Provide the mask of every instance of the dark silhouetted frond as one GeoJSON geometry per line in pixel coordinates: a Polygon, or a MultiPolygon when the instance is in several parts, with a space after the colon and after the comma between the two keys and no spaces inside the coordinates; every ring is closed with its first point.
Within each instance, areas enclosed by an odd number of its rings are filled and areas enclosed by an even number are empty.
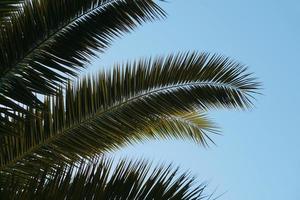
{"type": "Polygon", "coordinates": [[[187,173],[179,174],[178,169],[173,170],[171,165],[165,167],[162,165],[152,169],[151,165],[144,161],[128,161],[124,160],[119,162],[114,168],[111,160],[97,159],[92,162],[83,162],[77,167],[73,166],[69,168],[61,168],[54,173],[45,171],[33,178],[24,185],[20,187],[15,179],[6,180],[6,187],[0,193],[4,198],[13,199],[78,199],[127,200],[180,200],[197,200],[210,198],[203,193],[207,185],[203,184],[197,185],[192,177],[187,173]]]}
{"type": "MultiPolygon", "coordinates": [[[[0,28],[0,114],[7,116],[15,116],[15,112],[26,112],[20,104],[35,108],[42,108],[42,102],[33,94],[36,93],[48,95],[54,94],[57,89],[57,85],[67,81],[70,77],[77,75],[78,71],[84,67],[89,62],[91,57],[96,55],[95,51],[104,51],[110,44],[114,38],[130,31],[143,22],[155,20],[164,16],[164,12],[151,0],[41,0],[43,1],[36,0],[32,1],[25,1],[22,11],[12,14],[11,20],[0,28]]],[[[1,133],[1,128],[7,124],[3,122],[0,126],[0,135],[1,133]]],[[[7,130],[3,127],[2,131],[7,134],[7,130]]]]}

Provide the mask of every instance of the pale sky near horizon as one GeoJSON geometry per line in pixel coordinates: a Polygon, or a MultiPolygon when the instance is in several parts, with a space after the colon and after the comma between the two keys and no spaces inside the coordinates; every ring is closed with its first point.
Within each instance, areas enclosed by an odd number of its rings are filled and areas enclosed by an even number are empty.
{"type": "Polygon", "coordinates": [[[210,186],[208,192],[217,187],[217,193],[227,192],[219,199],[224,200],[283,200],[300,200],[300,134],[298,126],[300,122],[300,110],[299,77],[300,69],[299,65],[300,51],[300,2],[296,0],[263,0],[169,0],[168,3],[159,2],[168,14],[168,19],[141,26],[135,31],[116,40],[101,58],[94,61],[89,72],[120,62],[142,57],[161,55],[182,51],[194,50],[221,53],[247,65],[263,85],[262,95],[256,96],[255,108],[245,112],[229,110],[213,111],[209,115],[221,128],[223,136],[214,137],[217,145],[208,149],[204,149],[190,142],[180,141],[153,141],[129,147],[116,153],[116,157],[144,158],[158,162],[172,163],[176,166],[181,166],[182,171],[189,170],[198,177],[197,181],[208,181],[210,186]]]}

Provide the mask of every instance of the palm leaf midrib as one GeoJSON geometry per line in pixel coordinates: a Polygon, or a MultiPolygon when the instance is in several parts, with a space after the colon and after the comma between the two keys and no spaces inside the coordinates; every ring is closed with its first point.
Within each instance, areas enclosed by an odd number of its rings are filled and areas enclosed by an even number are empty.
{"type": "Polygon", "coordinates": [[[25,60],[29,58],[37,49],[39,49],[45,45],[46,45],[46,43],[52,39],[58,34],[62,32],[68,27],[75,23],[84,17],[89,15],[96,11],[97,10],[109,5],[110,4],[120,0],[108,0],[103,3],[99,4],[100,5],[93,8],[87,12],[85,12],[80,15],[79,15],[64,25],[58,28],[57,30],[53,31],[53,33],[49,34],[47,38],[39,42],[36,46],[31,49],[21,58],[15,62],[11,68],[1,74],[0,83],[0,89],[5,79],[9,80],[15,73],[18,69],[17,67],[25,60]]]}
{"type": "Polygon", "coordinates": [[[241,89],[226,83],[220,83],[209,81],[196,81],[192,82],[184,83],[179,84],[169,85],[151,90],[149,90],[143,93],[143,92],[120,103],[114,105],[109,108],[104,110],[100,110],[96,112],[92,115],[87,116],[87,117],[77,124],[72,124],[68,127],[65,129],[46,139],[39,144],[29,149],[23,154],[10,161],[6,164],[0,167],[0,171],[2,171],[9,167],[13,166],[16,163],[29,155],[30,155],[42,147],[46,145],[48,145],[62,137],[67,134],[74,129],[78,128],[87,124],[93,120],[93,119],[110,112],[119,108],[125,105],[135,101],[139,99],[145,98],[148,96],[169,90],[174,90],[178,88],[197,86],[203,85],[209,85],[212,87],[225,87],[229,89],[238,90],[236,91],[241,90],[241,89]]]}

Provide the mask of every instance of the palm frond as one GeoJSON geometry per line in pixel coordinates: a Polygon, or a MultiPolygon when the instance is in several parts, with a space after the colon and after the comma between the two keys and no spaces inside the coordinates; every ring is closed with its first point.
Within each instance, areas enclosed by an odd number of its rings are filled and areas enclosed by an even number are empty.
{"type": "Polygon", "coordinates": [[[45,0],[41,1],[26,1],[22,7],[22,11],[12,14],[10,21],[0,28],[0,107],[4,110],[0,114],[13,116],[14,111],[27,112],[19,103],[34,108],[42,108],[42,102],[32,93],[47,94],[55,94],[58,85],[75,75],[88,63],[91,57],[96,55],[94,51],[104,51],[110,44],[114,38],[132,30],[138,25],[148,21],[152,21],[164,16],[164,12],[151,0],[45,0]]]}
{"type": "Polygon", "coordinates": [[[102,159],[96,159],[87,163],[83,161],[79,165],[68,168],[63,167],[53,173],[45,171],[42,173],[38,174],[24,185],[18,186],[17,179],[6,180],[6,187],[0,190],[1,195],[10,199],[101,199],[110,200],[117,199],[121,200],[125,199],[146,200],[144,199],[175,200],[193,200],[208,199],[209,196],[204,195],[205,184],[196,185],[194,178],[190,176],[188,172],[182,173],[178,173],[178,168],[173,170],[172,165],[166,166],[157,166],[152,169],[152,165],[144,161],[130,161],[122,160],[113,168],[112,160],[102,159]]]}
{"type": "Polygon", "coordinates": [[[206,117],[207,116],[199,112],[201,111],[191,111],[189,112],[178,113],[174,115],[170,114],[171,115],[164,115],[156,117],[152,120],[155,122],[157,121],[157,125],[146,127],[146,129],[150,129],[148,133],[154,133],[159,134],[159,138],[163,138],[168,139],[172,138],[185,139],[190,139],[186,135],[188,133],[192,140],[198,144],[200,144],[204,147],[210,147],[208,142],[215,143],[211,137],[212,133],[219,135],[219,131],[216,125],[206,117]],[[171,136],[170,133],[174,133],[171,136]]]}
{"type": "MultiPolygon", "coordinates": [[[[136,143],[149,139],[162,138],[166,139],[179,138],[192,140],[204,146],[208,146],[207,139],[211,140],[208,132],[217,133],[217,130],[210,121],[207,120],[203,114],[193,113],[177,113],[170,115],[154,116],[140,116],[149,122],[142,124],[134,123],[129,121],[127,126],[123,125],[123,130],[119,126],[114,127],[115,124],[93,124],[84,126],[77,130],[81,134],[78,138],[74,130],[72,139],[72,134],[63,136],[58,132],[48,132],[47,128],[53,129],[58,120],[52,124],[52,127],[42,124],[46,120],[28,120],[25,127],[20,124],[18,131],[23,131],[22,137],[4,137],[2,152],[1,157],[2,163],[0,173],[2,177],[12,174],[23,176],[25,179],[29,177],[35,172],[50,166],[56,168],[57,163],[64,162],[71,165],[82,157],[88,158],[91,156],[121,147],[125,145],[136,143]],[[69,140],[69,144],[65,145],[66,140],[69,140]],[[65,141],[64,137],[67,137],[65,141]]],[[[107,120],[105,122],[110,123],[107,120]]]]}
{"type": "Polygon", "coordinates": [[[0,3],[0,27],[2,24],[4,20],[4,22],[8,20],[9,20],[11,14],[18,11],[24,2],[26,0],[1,0],[0,3]]]}
{"type": "Polygon", "coordinates": [[[257,91],[258,84],[253,77],[245,72],[245,68],[227,58],[220,56],[211,56],[207,54],[187,53],[161,58],[138,61],[123,67],[115,67],[111,73],[100,73],[97,78],[88,78],[81,80],[78,86],[68,85],[64,97],[62,93],[59,97],[45,98],[46,111],[36,111],[37,118],[28,118],[25,127],[20,125],[18,130],[22,133],[20,138],[13,137],[4,137],[0,160],[1,165],[0,170],[6,173],[20,172],[27,176],[33,171],[43,168],[42,166],[55,166],[55,163],[60,162],[71,164],[83,157],[88,158],[97,154],[130,144],[141,141],[147,138],[178,138],[191,139],[200,144],[206,145],[208,131],[212,130],[214,126],[200,114],[195,114],[195,110],[205,111],[210,108],[221,107],[246,108],[251,105],[250,94],[257,91]],[[191,112],[190,116],[185,114],[191,112]]]}

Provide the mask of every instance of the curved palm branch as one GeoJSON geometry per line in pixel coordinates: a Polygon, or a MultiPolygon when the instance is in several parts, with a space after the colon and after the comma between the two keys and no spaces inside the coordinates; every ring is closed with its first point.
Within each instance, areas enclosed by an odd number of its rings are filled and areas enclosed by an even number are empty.
{"type": "Polygon", "coordinates": [[[245,68],[227,58],[220,56],[211,56],[207,54],[188,53],[169,56],[165,58],[142,60],[120,67],[115,67],[111,73],[100,73],[98,77],[93,79],[86,78],[81,81],[77,87],[67,86],[64,99],[62,93],[59,98],[46,99],[47,112],[36,112],[38,118],[28,119],[25,128],[21,124],[18,131],[22,132],[22,138],[10,137],[5,137],[0,160],[2,174],[20,172],[27,176],[42,166],[55,166],[56,162],[72,163],[83,157],[87,158],[147,138],[170,137],[190,138],[200,144],[206,145],[207,131],[214,128],[202,115],[196,114],[187,117],[185,113],[219,107],[248,108],[251,104],[251,93],[255,92],[259,85],[251,76],[245,72],[245,68]]]}
{"type": "MultiPolygon", "coordinates": [[[[204,146],[208,146],[207,139],[212,141],[207,132],[218,133],[216,129],[211,122],[204,117],[206,116],[195,113],[178,113],[171,115],[159,116],[153,117],[149,116],[147,124],[140,124],[134,128],[124,126],[125,130],[112,129],[110,130],[105,127],[98,126],[105,130],[94,130],[94,134],[98,134],[97,138],[87,138],[83,135],[79,138],[70,140],[70,144],[81,143],[82,146],[78,145],[75,151],[66,145],[63,151],[54,146],[59,140],[51,141],[57,135],[49,136],[45,131],[48,126],[45,126],[41,129],[43,121],[33,120],[27,123],[26,127],[20,126],[19,131],[25,130],[21,137],[4,137],[6,145],[2,147],[3,152],[1,156],[2,164],[0,174],[3,178],[12,174],[18,175],[25,180],[35,172],[51,166],[55,169],[57,164],[63,162],[71,164],[78,160],[82,157],[89,158],[88,156],[94,155],[126,145],[153,138],[166,138],[164,139],[179,138],[189,139],[204,146]],[[68,153],[67,157],[61,153],[68,153]],[[23,135],[30,133],[29,137],[23,135]],[[49,151],[50,145],[53,149],[49,151]],[[17,149],[21,146],[24,148],[17,149]],[[86,148],[82,149],[83,145],[86,148]],[[87,149],[89,146],[90,150],[87,149]]],[[[88,137],[89,130],[82,128],[80,131],[88,137]]]]}
{"type": "MultiPolygon", "coordinates": [[[[102,51],[109,46],[114,38],[132,30],[138,25],[144,22],[154,20],[164,16],[166,14],[151,0],[45,0],[41,1],[25,1],[21,11],[11,15],[11,21],[0,28],[0,114],[11,117],[16,116],[15,112],[27,112],[19,103],[34,108],[41,108],[42,103],[33,93],[46,94],[55,94],[58,85],[66,81],[68,77],[77,75],[75,74],[88,63],[91,56],[96,56],[95,51],[102,51]]],[[[7,134],[6,126],[0,130],[7,134]]],[[[6,122],[0,125],[5,126],[6,122]]],[[[7,118],[3,116],[3,121],[7,118]]]]}
{"type": "Polygon", "coordinates": [[[148,199],[171,200],[193,200],[208,199],[209,196],[204,196],[205,184],[196,185],[194,179],[187,173],[179,174],[177,169],[173,171],[171,165],[164,167],[163,165],[152,168],[150,164],[144,161],[131,161],[121,160],[114,168],[111,160],[103,159],[97,159],[87,163],[83,161],[78,166],[74,166],[67,168],[63,167],[53,173],[48,171],[38,174],[24,185],[20,186],[14,179],[7,180],[6,187],[0,193],[4,197],[11,199],[108,199],[127,199],[144,200],[148,199]]]}

